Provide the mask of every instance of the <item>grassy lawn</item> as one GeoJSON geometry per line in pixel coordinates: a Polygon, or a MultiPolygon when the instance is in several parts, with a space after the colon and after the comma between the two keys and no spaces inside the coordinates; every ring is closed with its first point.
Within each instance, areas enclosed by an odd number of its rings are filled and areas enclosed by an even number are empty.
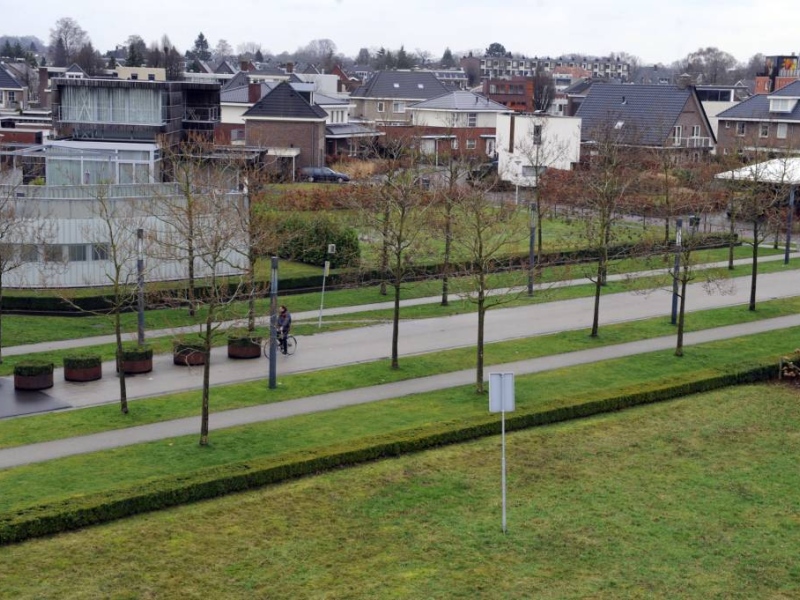
{"type": "MultiPolygon", "coordinates": [[[[197,434],[52,461],[0,471],[0,511],[89,492],[136,484],[150,478],[189,472],[202,468],[260,457],[281,457],[289,453],[342,444],[387,433],[486,419],[487,397],[475,394],[473,385],[464,386],[324,412],[212,431],[210,448],[199,448],[197,434]]],[[[597,397],[599,390],[623,393],[653,382],[674,383],[731,372],[755,361],[767,359],[775,361],[776,366],[781,355],[794,349],[786,347],[786,340],[798,334],[800,328],[705,344],[688,349],[683,359],[675,358],[671,351],[662,351],[625,358],[518,376],[516,398],[518,409],[547,409],[583,402],[597,397]]],[[[103,430],[131,423],[110,406],[100,408],[75,411],[78,429],[86,427],[89,417],[103,430]]],[[[266,397],[263,381],[215,390],[211,404],[220,409],[234,396],[266,397]]],[[[310,389],[302,377],[280,382],[286,396],[307,396],[310,389]]],[[[132,408],[132,415],[143,413],[162,421],[160,410],[167,410],[167,402],[132,408]]],[[[199,409],[199,392],[171,399],[173,404],[183,398],[196,416],[199,409]]],[[[1,425],[0,436],[13,435],[15,424],[35,419],[13,419],[1,425]]],[[[69,415],[53,415],[37,418],[39,431],[69,415]]],[[[355,387],[349,380],[340,389],[355,387]]]]}
{"type": "MultiPolygon", "coordinates": [[[[800,450],[800,404],[796,390],[772,385],[735,388],[560,425],[513,433],[508,436],[508,535],[500,533],[499,438],[494,438],[329,473],[255,491],[7,547],[0,555],[1,598],[485,598],[489,599],[634,598],[792,598],[800,595],[796,550],[800,545],[796,493],[800,480],[795,458],[800,450]]],[[[111,477],[137,455],[125,453],[93,473],[93,480],[111,477]]],[[[170,461],[191,450],[161,443],[160,454],[170,461]]],[[[216,446],[205,454],[208,460],[221,449],[216,446]]],[[[286,439],[302,438],[297,430],[286,439]]]]}
{"type": "MultiPolygon", "coordinates": [[[[401,357],[399,370],[390,370],[384,360],[318,371],[287,375],[280,378],[278,389],[267,391],[262,381],[213,387],[211,408],[213,412],[287,400],[472,368],[475,363],[475,349],[461,348],[424,355],[401,357]]],[[[120,415],[117,404],[31,416],[20,419],[0,420],[0,448],[10,447],[123,428],[196,415],[199,404],[199,391],[193,391],[157,398],[133,400],[128,416],[120,415]]],[[[666,317],[602,326],[599,338],[591,338],[584,329],[490,344],[485,347],[485,361],[487,366],[676,334],[666,317]]],[[[758,311],[752,312],[741,306],[701,311],[687,314],[686,332],[796,314],[800,313],[800,297],[767,301],[759,304],[758,311]]],[[[108,361],[113,358],[113,346],[96,347],[108,361]]],[[[40,354],[59,364],[64,351],[40,354]]],[[[406,308],[412,317],[427,307],[406,308]]],[[[776,347],[775,353],[790,352],[794,348],[776,347]]],[[[2,368],[8,369],[16,357],[10,357],[2,368]]],[[[160,340],[164,351],[168,351],[167,340],[160,340]]],[[[133,378],[128,385],[136,385],[133,378]]]]}

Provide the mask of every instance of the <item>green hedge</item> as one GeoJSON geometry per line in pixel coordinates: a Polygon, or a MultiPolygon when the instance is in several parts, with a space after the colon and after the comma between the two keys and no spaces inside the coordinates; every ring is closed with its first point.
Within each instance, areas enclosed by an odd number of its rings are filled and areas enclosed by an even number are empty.
{"type": "Polygon", "coordinates": [[[149,346],[127,345],[123,346],[122,355],[122,360],[133,361],[145,360],[152,359],[153,355],[153,349],[149,346]]]}
{"type": "Polygon", "coordinates": [[[102,361],[100,355],[77,354],[63,357],[63,364],[64,368],[75,369],[81,369],[92,368],[100,366],[102,361]]]}
{"type": "Polygon", "coordinates": [[[14,366],[14,375],[17,375],[27,377],[33,377],[41,375],[52,374],[54,370],[54,363],[46,361],[34,359],[22,360],[14,366]]]}
{"type": "MultiPolygon", "coordinates": [[[[0,516],[0,545],[76,529],[133,515],[255,488],[332,469],[466,441],[500,433],[500,423],[496,414],[474,418],[458,425],[445,425],[417,429],[359,440],[355,443],[306,451],[278,460],[271,458],[256,459],[200,470],[193,473],[150,481],[133,487],[73,498],[20,510],[0,516]]],[[[517,430],[576,419],[735,385],[769,380],[779,377],[779,367],[771,362],[735,373],[703,378],[674,385],[652,385],[621,395],[612,395],[553,409],[511,412],[506,418],[506,430],[517,430]]]]}

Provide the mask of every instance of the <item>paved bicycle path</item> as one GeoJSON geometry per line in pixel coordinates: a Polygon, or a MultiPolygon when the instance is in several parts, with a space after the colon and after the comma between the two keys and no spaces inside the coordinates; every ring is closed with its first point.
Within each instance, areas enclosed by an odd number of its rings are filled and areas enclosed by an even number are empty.
{"type": "MultiPolygon", "coordinates": [[[[473,384],[475,380],[475,369],[469,369],[444,374],[308,397],[276,403],[212,413],[209,419],[210,432],[231,427],[331,410],[463,385],[473,384]]],[[[200,417],[195,416],[124,429],[0,450],[0,469],[8,468],[76,455],[187,435],[199,435],[200,417]]],[[[486,378],[490,372],[511,372],[520,375],[674,348],[676,336],[665,336],[657,338],[496,365],[486,368],[486,378]]],[[[800,325],[800,315],[784,317],[688,333],[683,343],[688,346],[800,325]]]]}

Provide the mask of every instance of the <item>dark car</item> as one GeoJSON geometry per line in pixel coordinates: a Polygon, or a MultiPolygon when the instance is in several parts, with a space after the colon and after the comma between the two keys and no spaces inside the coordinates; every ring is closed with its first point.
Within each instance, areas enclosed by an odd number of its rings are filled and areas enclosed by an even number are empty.
{"type": "Polygon", "coordinates": [[[341,183],[350,181],[349,176],[343,173],[337,172],[327,167],[307,167],[300,169],[300,179],[310,182],[337,182],[341,183]]]}

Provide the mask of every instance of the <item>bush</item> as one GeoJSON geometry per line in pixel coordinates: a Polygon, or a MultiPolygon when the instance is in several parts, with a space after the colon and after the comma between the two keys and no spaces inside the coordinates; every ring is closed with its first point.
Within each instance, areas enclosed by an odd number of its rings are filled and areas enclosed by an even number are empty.
{"type": "Polygon", "coordinates": [[[122,352],[122,360],[129,361],[139,361],[152,359],[153,355],[153,351],[152,347],[146,345],[142,346],[135,345],[131,346],[124,346],[122,352]]]}
{"type": "Polygon", "coordinates": [[[101,365],[101,355],[77,354],[75,355],[65,356],[63,359],[63,364],[64,368],[75,369],[84,369],[97,367],[101,365]]]}
{"type": "Polygon", "coordinates": [[[54,370],[54,363],[35,359],[21,361],[14,366],[14,375],[17,375],[25,377],[33,377],[41,375],[52,374],[54,370]]]}
{"type": "Polygon", "coordinates": [[[205,342],[197,337],[191,336],[192,337],[180,338],[173,341],[173,350],[175,354],[184,354],[194,352],[205,352],[205,342]]]}
{"type": "Polygon", "coordinates": [[[343,225],[339,221],[324,213],[310,215],[296,214],[287,217],[278,222],[276,227],[280,242],[277,253],[280,257],[309,264],[321,265],[329,259],[333,268],[345,268],[357,265],[360,258],[360,248],[357,232],[353,228],[343,225]],[[336,253],[330,256],[327,251],[329,244],[336,244],[336,253]]]}

